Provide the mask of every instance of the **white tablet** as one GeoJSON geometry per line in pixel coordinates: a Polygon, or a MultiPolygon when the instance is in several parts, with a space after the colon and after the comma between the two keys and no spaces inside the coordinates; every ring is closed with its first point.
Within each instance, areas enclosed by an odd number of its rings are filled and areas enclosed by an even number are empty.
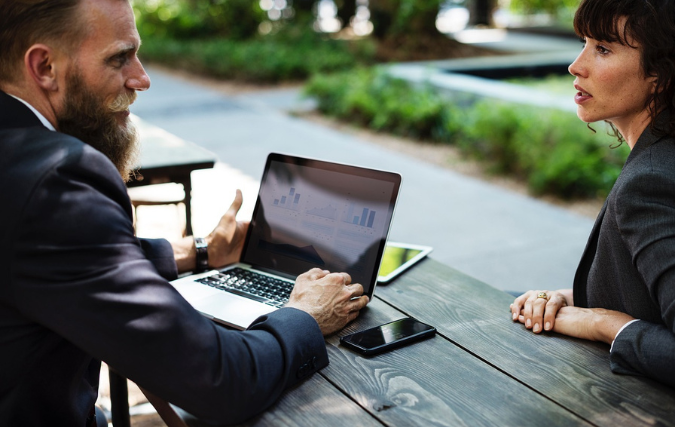
{"type": "Polygon", "coordinates": [[[432,251],[433,247],[395,242],[387,242],[385,248],[378,274],[378,283],[388,283],[400,274],[425,257],[432,251]]]}

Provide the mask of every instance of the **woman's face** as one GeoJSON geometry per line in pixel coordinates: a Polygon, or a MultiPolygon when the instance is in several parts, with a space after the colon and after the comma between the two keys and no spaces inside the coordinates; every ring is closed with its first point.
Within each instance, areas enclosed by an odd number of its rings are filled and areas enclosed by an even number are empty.
{"type": "MultiPolygon", "coordinates": [[[[654,89],[655,78],[644,76],[640,59],[641,47],[631,39],[627,41],[636,48],[616,42],[608,43],[586,37],[584,47],[578,57],[569,67],[569,72],[576,77],[574,85],[578,92],[575,97],[578,118],[587,123],[605,120],[610,121],[630,143],[631,133],[641,133],[648,122],[649,114],[645,107],[645,103],[654,89]]],[[[625,24],[625,17],[617,22],[622,31],[625,24]]]]}

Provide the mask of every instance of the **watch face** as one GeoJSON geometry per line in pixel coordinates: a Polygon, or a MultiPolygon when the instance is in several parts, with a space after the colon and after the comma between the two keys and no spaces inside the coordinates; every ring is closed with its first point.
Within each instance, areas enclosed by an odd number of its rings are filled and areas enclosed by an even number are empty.
{"type": "Polygon", "coordinates": [[[195,242],[195,245],[198,250],[201,249],[205,249],[207,248],[207,244],[204,238],[194,238],[195,242]]]}

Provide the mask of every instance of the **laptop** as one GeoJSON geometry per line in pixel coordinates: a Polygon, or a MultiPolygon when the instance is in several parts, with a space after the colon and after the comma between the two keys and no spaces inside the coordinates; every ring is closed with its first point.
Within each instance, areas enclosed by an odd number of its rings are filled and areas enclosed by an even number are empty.
{"type": "Polygon", "coordinates": [[[353,282],[363,284],[365,294],[371,298],[375,289],[381,260],[394,212],[402,177],[395,173],[276,153],[272,153],[267,158],[257,199],[239,263],[223,268],[181,278],[171,283],[187,301],[208,318],[234,328],[245,329],[256,319],[283,306],[287,301],[297,276],[315,267],[335,272],[348,272],[353,282]]]}

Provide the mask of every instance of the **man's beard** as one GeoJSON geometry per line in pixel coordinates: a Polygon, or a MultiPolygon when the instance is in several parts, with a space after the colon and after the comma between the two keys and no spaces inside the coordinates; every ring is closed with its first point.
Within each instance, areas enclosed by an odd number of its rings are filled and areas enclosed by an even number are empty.
{"type": "Polygon", "coordinates": [[[80,74],[74,73],[67,77],[67,94],[64,101],[64,112],[56,119],[59,131],[77,138],[98,150],[108,157],[118,170],[124,181],[128,181],[137,165],[137,160],[140,151],[136,129],[127,117],[123,126],[118,123],[117,113],[127,110],[129,106],[136,98],[136,92],[123,92],[108,105],[102,97],[98,96],[87,88],[80,74]]]}

